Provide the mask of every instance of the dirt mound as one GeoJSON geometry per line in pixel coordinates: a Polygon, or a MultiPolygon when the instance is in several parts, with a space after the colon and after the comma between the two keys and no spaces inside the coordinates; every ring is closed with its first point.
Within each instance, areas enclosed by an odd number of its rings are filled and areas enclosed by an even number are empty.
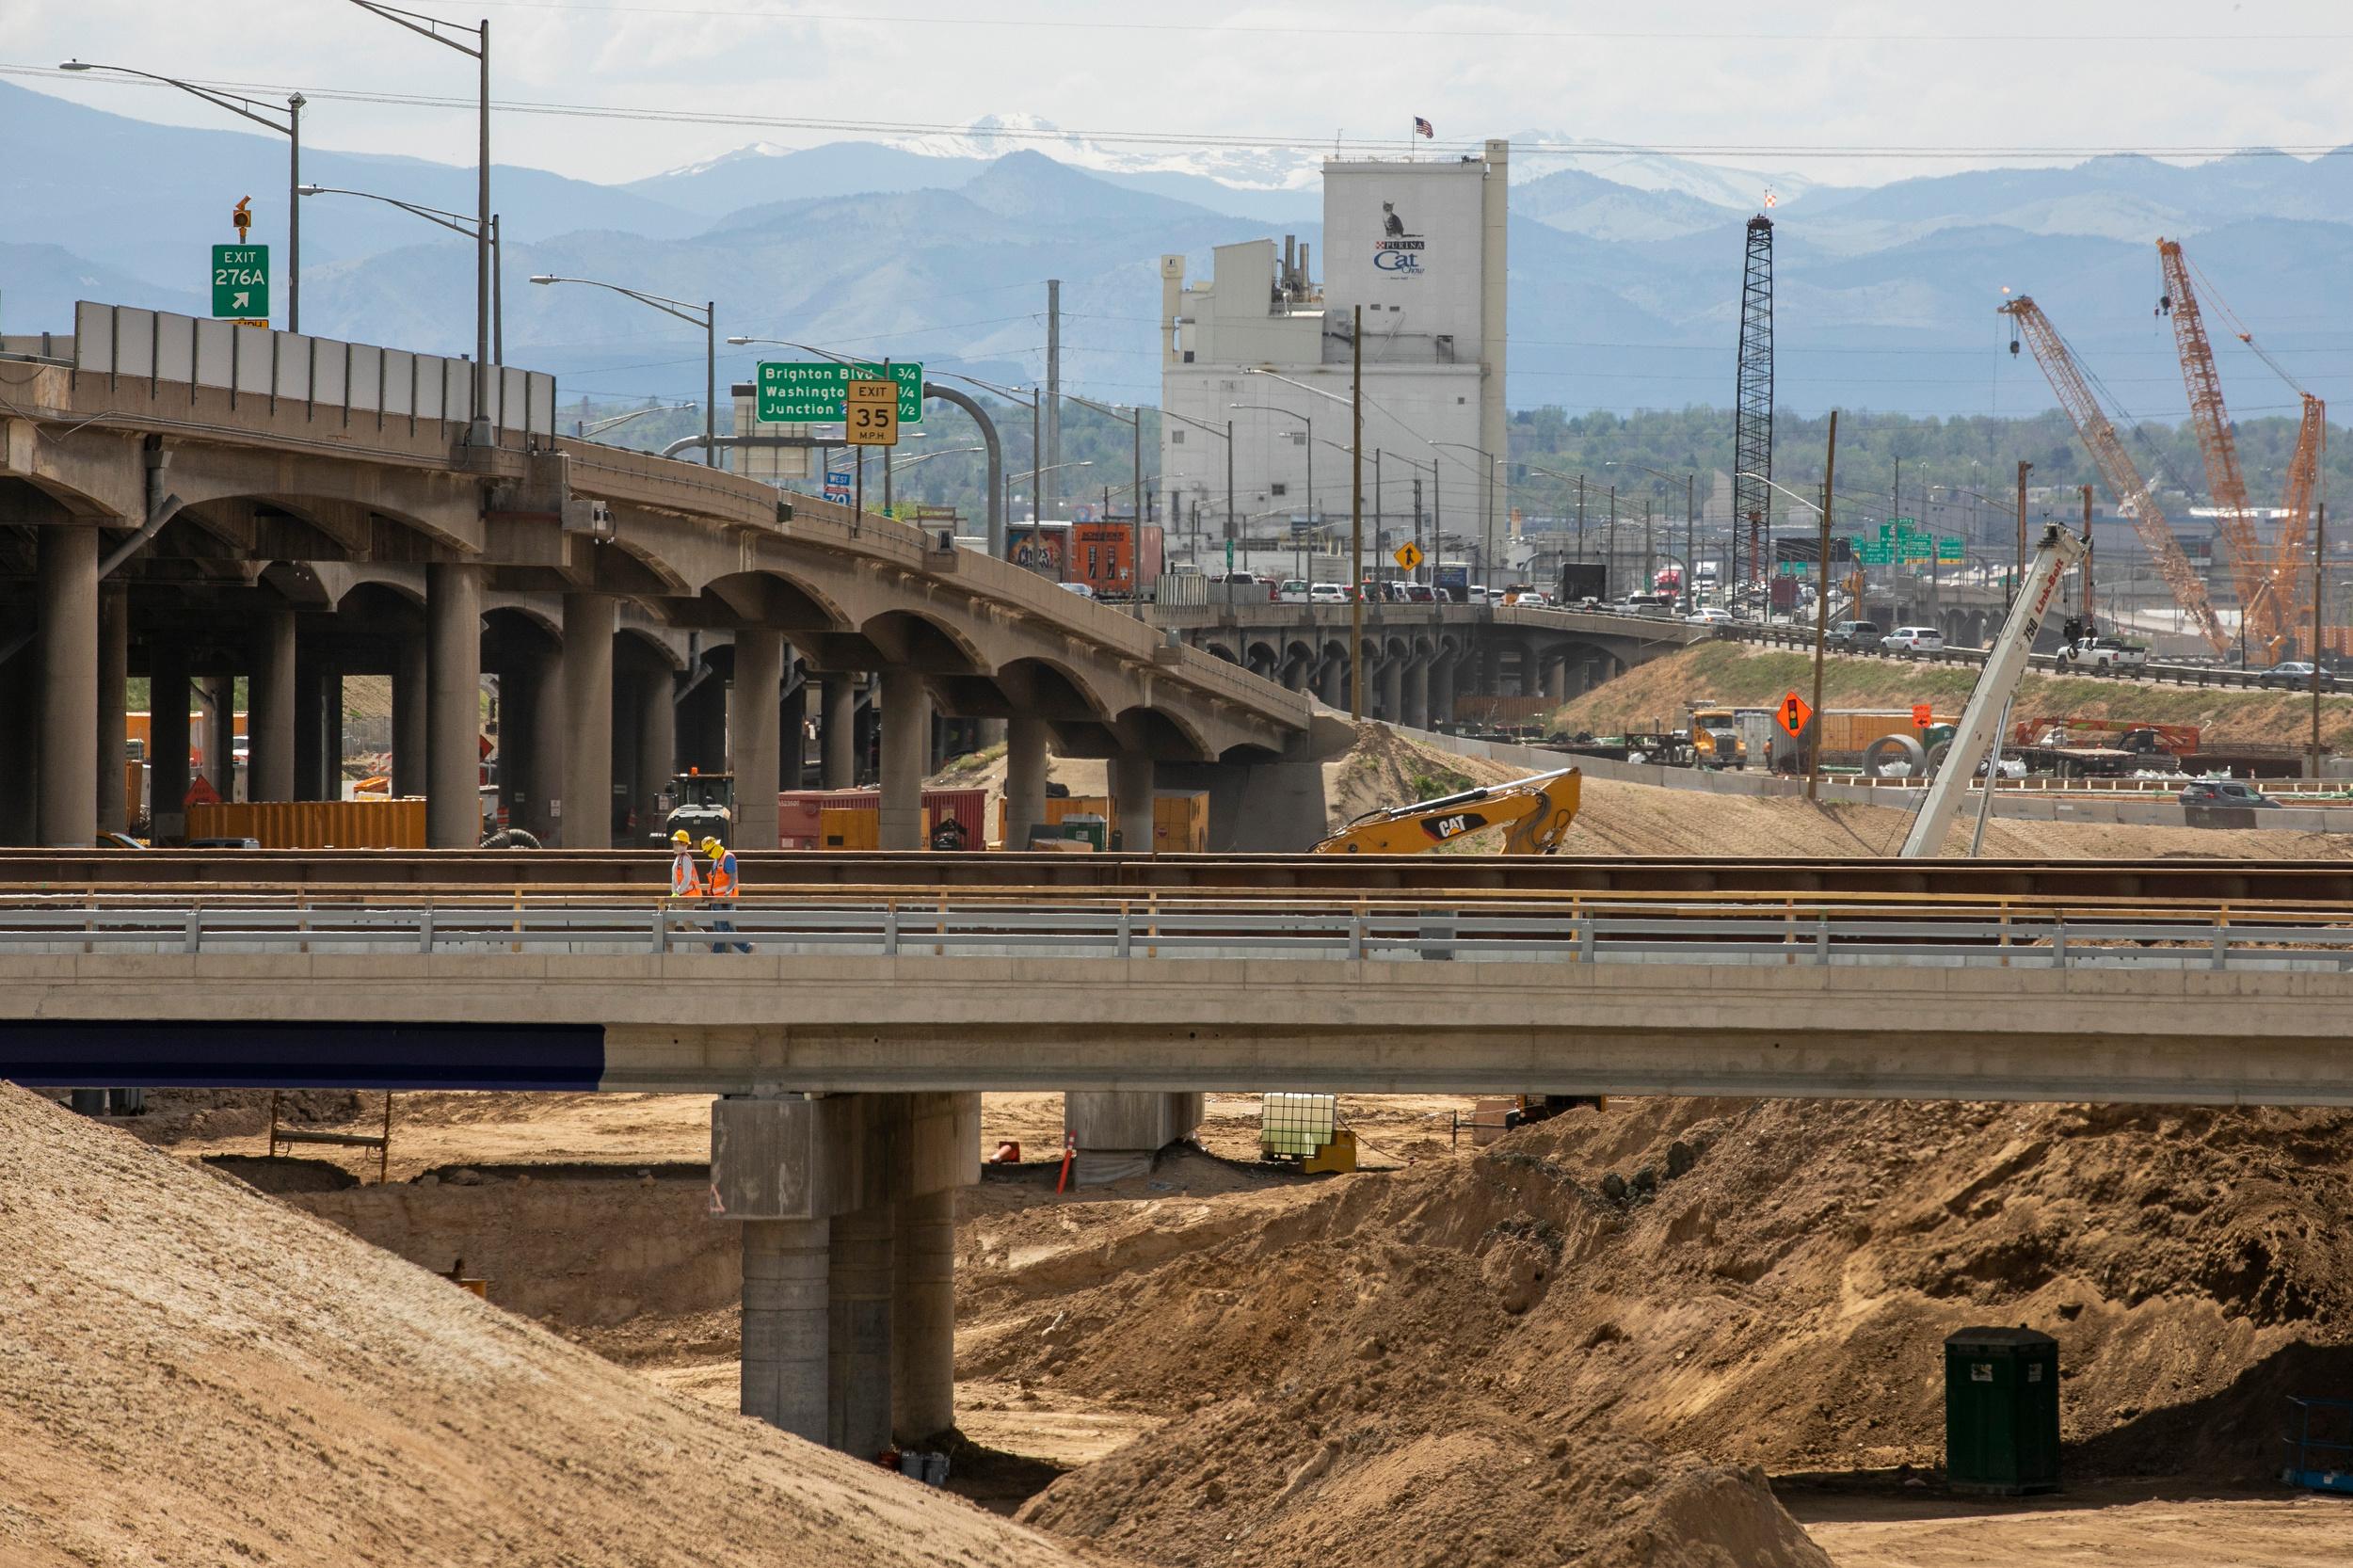
{"type": "MultiPolygon", "coordinates": [[[[2274,1471],[2283,1396],[2345,1393],[2353,1379],[2353,1114],[2336,1112],[1649,1100],[1571,1113],[1470,1157],[1209,1203],[1144,1206],[1122,1230],[1084,1225],[1085,1247],[1010,1246],[968,1257],[966,1361],[971,1370],[1120,1401],[1199,1401],[1193,1413],[1119,1456],[1120,1470],[1068,1477],[1038,1501],[1036,1519],[1063,1530],[1108,1519],[1118,1474],[1150,1480],[1120,1506],[1169,1512],[1171,1495],[1209,1507],[1199,1472],[1227,1446],[1257,1445],[1247,1484],[1225,1473],[1236,1529],[1274,1529],[1302,1502],[1276,1496],[1296,1469],[1335,1440],[1334,1467],[1401,1464],[1416,1446],[1475,1434],[1487,1445],[1463,1484],[1515,1500],[1544,1464],[1512,1424],[1584,1445],[1635,1439],[1710,1464],[1801,1472],[1942,1464],[1942,1338],[1964,1325],[2031,1323],[2061,1339],[2070,1473],[2255,1481],[2274,1471]]],[[[1119,1526],[1139,1554],[1190,1561],[1192,1547],[1119,1526]]],[[[1551,1536],[1537,1534],[1521,1561],[1554,1560],[1551,1536]]]]}
{"type": "Polygon", "coordinates": [[[1071,1563],[1049,1543],[937,1493],[674,1395],[293,1210],[0,1083],[0,1243],[14,1264],[0,1292],[0,1560],[33,1568],[95,1562],[696,1563],[1071,1563]]]}
{"type": "Polygon", "coordinates": [[[1328,831],[1336,831],[1367,812],[1406,805],[1525,776],[1530,770],[1420,746],[1401,737],[1382,723],[1367,722],[1358,725],[1356,740],[1348,751],[1323,764],[1328,831]]]}
{"type": "MultiPolygon", "coordinates": [[[[1705,643],[1640,666],[1588,692],[1558,712],[1555,728],[1611,734],[1629,725],[1683,728],[1689,702],[1705,698],[1745,705],[1772,705],[1787,689],[1811,690],[1811,651],[1769,650],[1739,643],[1705,643]]],[[[2301,692],[2209,689],[2105,678],[2028,675],[2021,683],[2015,712],[2020,715],[2055,714],[2196,725],[2217,741],[2265,742],[2301,746],[2309,737],[2310,696],[2301,692]]],[[[1922,701],[1957,713],[1977,680],[1975,666],[1925,664],[1833,654],[1825,661],[1824,699],[1829,707],[1899,708],[1922,701]]],[[[2342,752],[2353,748],[2353,696],[2323,698],[2323,742],[2342,752]]]]}

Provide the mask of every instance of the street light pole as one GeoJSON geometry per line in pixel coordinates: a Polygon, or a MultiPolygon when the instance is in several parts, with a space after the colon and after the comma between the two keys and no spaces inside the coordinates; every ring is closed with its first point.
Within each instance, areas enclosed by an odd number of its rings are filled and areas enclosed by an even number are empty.
{"type": "Polygon", "coordinates": [[[663,312],[704,328],[706,335],[706,398],[704,404],[704,448],[707,466],[717,466],[718,448],[715,443],[715,300],[707,302],[696,315],[696,308],[689,303],[600,280],[552,275],[533,275],[529,280],[535,285],[573,284],[596,287],[617,293],[663,312]]]}
{"type": "MultiPolygon", "coordinates": [[[[479,71],[476,244],[476,343],[474,360],[472,416],[468,443],[478,446],[491,444],[488,402],[488,367],[491,350],[488,304],[491,288],[490,104],[490,32],[487,17],[472,28],[385,4],[380,0],[350,0],[362,8],[478,61],[479,71]],[[445,27],[475,35],[476,42],[471,46],[439,30],[445,27]]],[[[715,448],[706,448],[707,461],[715,460],[715,448]]]]}
{"type": "Polygon", "coordinates": [[[176,78],[123,67],[72,60],[59,64],[59,71],[77,73],[95,72],[152,81],[182,90],[290,138],[289,163],[287,330],[300,333],[299,300],[300,249],[298,196],[301,190],[299,116],[308,100],[298,91],[288,96],[284,123],[271,117],[276,113],[254,100],[211,89],[176,78]]]}
{"type": "MultiPolygon", "coordinates": [[[[305,198],[323,195],[343,195],[374,200],[392,206],[471,238],[475,233],[471,221],[456,214],[379,194],[340,187],[302,184],[296,187],[296,195],[305,198]]],[[[491,215],[491,245],[493,281],[491,319],[494,362],[503,363],[503,255],[499,234],[500,215],[491,215]]]]}

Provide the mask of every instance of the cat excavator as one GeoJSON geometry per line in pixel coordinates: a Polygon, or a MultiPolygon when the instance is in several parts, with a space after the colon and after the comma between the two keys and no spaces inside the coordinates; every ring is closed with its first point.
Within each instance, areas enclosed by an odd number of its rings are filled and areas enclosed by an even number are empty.
{"type": "MultiPolygon", "coordinates": [[[[1508,855],[1555,854],[1578,810],[1582,772],[1572,768],[1470,790],[1424,802],[1366,813],[1314,847],[1314,854],[1409,854],[1423,853],[1491,827],[1506,828],[1501,853],[1508,855]]],[[[1526,1094],[1493,1107],[1482,1101],[1472,1124],[1481,1139],[1557,1115],[1577,1106],[1606,1107],[1604,1096],[1526,1094]],[[1499,1123],[1483,1119],[1492,1110],[1502,1112],[1499,1123]]]]}
{"type": "Polygon", "coordinates": [[[1368,812],[1313,847],[1313,853],[1408,855],[1425,852],[1488,828],[1507,827],[1500,852],[1507,855],[1554,854],[1577,814],[1580,796],[1581,771],[1572,768],[1471,790],[1423,802],[1368,812]]]}

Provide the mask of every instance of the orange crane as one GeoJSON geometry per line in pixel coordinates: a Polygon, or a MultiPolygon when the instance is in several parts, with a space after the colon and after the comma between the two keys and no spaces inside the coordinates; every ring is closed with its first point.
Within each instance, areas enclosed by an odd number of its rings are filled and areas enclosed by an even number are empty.
{"type": "Polygon", "coordinates": [[[2068,345],[2030,296],[2021,296],[2000,307],[2027,343],[2121,510],[2132,517],[2137,532],[2171,593],[2213,649],[2221,654],[2231,643],[2219,623],[2203,582],[2191,565],[2111,422],[2105,414],[2068,345]]]}
{"type": "Polygon", "coordinates": [[[2170,315],[2192,419],[2213,500],[2219,513],[2217,532],[2226,552],[2243,617],[2254,623],[2249,629],[2252,642],[2268,649],[2277,647],[2276,600],[2268,590],[2270,573],[2249,504],[2247,488],[2215,360],[2180,243],[2160,237],[2157,244],[2165,290],[2158,310],[2170,315]]]}
{"type": "MultiPolygon", "coordinates": [[[[2249,605],[2264,622],[2265,646],[2276,658],[2295,648],[2309,625],[2311,610],[2310,532],[2325,441],[2327,409],[2322,400],[2310,393],[2278,360],[2254,340],[2253,334],[2201,272],[2198,279],[2236,338],[2249,348],[2302,400],[2298,440],[2290,459],[2280,526],[2276,533],[2259,606],[2249,605]]],[[[2196,269],[2184,260],[2185,272],[2196,269]]]]}

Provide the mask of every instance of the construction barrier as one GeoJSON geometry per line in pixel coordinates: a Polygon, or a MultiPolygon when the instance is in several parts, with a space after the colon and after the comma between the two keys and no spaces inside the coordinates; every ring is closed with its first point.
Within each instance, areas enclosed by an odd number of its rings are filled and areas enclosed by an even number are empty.
{"type": "Polygon", "coordinates": [[[221,803],[189,805],[185,832],[188,840],[252,838],[267,848],[421,849],[426,847],[426,802],[422,796],[382,800],[221,803]]]}

